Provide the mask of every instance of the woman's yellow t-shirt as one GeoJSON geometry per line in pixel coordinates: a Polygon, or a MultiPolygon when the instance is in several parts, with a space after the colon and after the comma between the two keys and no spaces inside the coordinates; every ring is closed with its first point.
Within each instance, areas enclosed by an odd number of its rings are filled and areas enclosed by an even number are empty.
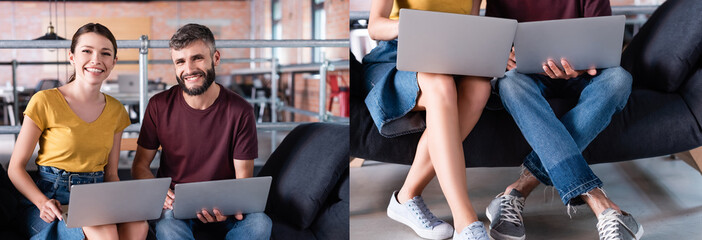
{"type": "Polygon", "coordinates": [[[40,146],[36,163],[42,166],[51,166],[71,172],[90,172],[103,171],[107,163],[109,154],[112,149],[114,134],[122,131],[130,124],[130,120],[124,107],[119,101],[105,93],[106,104],[102,112],[96,120],[90,123],[85,122],[74,113],[59,90],[55,88],[36,93],[30,100],[24,114],[33,120],[42,132],[38,142],[40,146]]]}
{"type": "Polygon", "coordinates": [[[393,8],[389,18],[395,20],[399,19],[399,13],[400,9],[405,8],[417,10],[421,10],[441,12],[463,14],[470,14],[472,9],[472,0],[394,0],[393,8]]]}

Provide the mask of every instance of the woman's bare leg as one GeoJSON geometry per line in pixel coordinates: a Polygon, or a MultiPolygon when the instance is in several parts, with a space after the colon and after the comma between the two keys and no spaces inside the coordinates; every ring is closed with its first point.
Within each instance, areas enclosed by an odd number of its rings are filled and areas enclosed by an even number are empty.
{"type": "MultiPolygon", "coordinates": [[[[461,77],[458,82],[458,98],[457,103],[459,110],[459,116],[460,128],[462,139],[465,139],[470,133],[480,117],[483,109],[489,97],[491,87],[489,83],[489,79],[477,77],[461,77]]],[[[427,146],[427,134],[422,134],[418,144],[414,160],[406,179],[397,196],[398,200],[403,203],[415,196],[421,195],[424,189],[436,174],[432,165],[427,146]]],[[[425,110],[423,106],[418,106],[417,110],[425,110]]]]}
{"type": "Polygon", "coordinates": [[[442,190],[447,199],[454,219],[454,226],[459,231],[471,223],[477,221],[477,216],[468,197],[465,172],[465,165],[462,145],[462,141],[472,129],[480,115],[489,95],[490,84],[486,79],[478,78],[463,78],[458,81],[458,89],[452,75],[418,73],[418,80],[422,93],[418,101],[418,107],[427,110],[427,129],[420,140],[417,156],[408,176],[400,201],[406,200],[407,193],[420,192],[433,177],[432,168],[436,170],[442,190]],[[461,113],[459,117],[459,107],[461,113]]]}
{"type": "Polygon", "coordinates": [[[115,224],[110,224],[106,225],[103,225],[87,227],[82,228],[84,233],[87,240],[118,240],[118,233],[117,228],[115,224]]]}
{"type": "Polygon", "coordinates": [[[149,227],[147,221],[141,221],[137,222],[133,222],[123,223],[117,225],[120,240],[142,240],[146,239],[149,227]]]}

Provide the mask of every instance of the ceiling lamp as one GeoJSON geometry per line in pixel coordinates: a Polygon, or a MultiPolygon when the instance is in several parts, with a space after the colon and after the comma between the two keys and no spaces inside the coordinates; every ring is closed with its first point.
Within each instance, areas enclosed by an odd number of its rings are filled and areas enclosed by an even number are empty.
{"type": "Polygon", "coordinates": [[[51,3],[49,0],[50,11],[49,9],[50,15],[50,21],[46,34],[40,37],[33,39],[36,40],[67,40],[64,38],[59,36],[55,33],[54,28],[51,21],[51,3]]]}

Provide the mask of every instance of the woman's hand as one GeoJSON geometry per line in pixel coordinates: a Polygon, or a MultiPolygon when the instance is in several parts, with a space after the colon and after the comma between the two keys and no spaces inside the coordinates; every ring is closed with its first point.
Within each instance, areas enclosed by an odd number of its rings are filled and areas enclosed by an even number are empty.
{"type": "Polygon", "coordinates": [[[40,211],[40,218],[46,222],[49,223],[53,222],[56,219],[63,220],[61,208],[61,205],[59,201],[54,199],[47,199],[47,200],[38,206],[37,206],[40,211]]]}

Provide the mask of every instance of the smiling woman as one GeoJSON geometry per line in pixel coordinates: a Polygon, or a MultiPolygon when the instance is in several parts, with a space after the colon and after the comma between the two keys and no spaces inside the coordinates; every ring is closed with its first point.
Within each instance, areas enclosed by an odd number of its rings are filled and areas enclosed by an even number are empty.
{"type": "Polygon", "coordinates": [[[84,76],[83,71],[88,71],[94,73],[105,73],[103,74],[97,74],[103,81],[107,77],[117,61],[117,47],[116,40],[112,33],[104,26],[98,23],[89,23],[81,27],[74,35],[70,48],[69,59],[71,63],[77,69],[70,77],[67,82],[69,83],[75,80],[77,72],[84,76]],[[98,62],[103,64],[103,66],[97,67],[95,66],[98,62]],[[77,70],[80,66],[84,66],[81,71],[77,70]],[[79,39],[84,35],[87,35],[83,39],[79,39]],[[78,47],[79,53],[75,54],[78,47]],[[93,54],[94,52],[99,54],[93,54]]]}
{"type": "Polygon", "coordinates": [[[115,66],[117,48],[115,39],[110,30],[100,24],[90,23],[81,27],[73,37],[69,55],[69,60],[75,71],[66,85],[38,92],[31,99],[24,113],[24,122],[18,136],[8,169],[8,174],[14,185],[26,198],[21,209],[24,213],[27,232],[33,239],[83,239],[109,236],[116,240],[118,235],[132,239],[145,239],[148,226],[145,221],[78,228],[67,228],[62,215],[62,205],[68,204],[70,198],[69,185],[110,181],[119,181],[117,169],[122,131],[130,124],[127,113],[118,100],[100,92],[102,84],[115,66]],[[35,183],[25,169],[37,143],[41,146],[35,163],[39,166],[39,178],[35,183]]]}

